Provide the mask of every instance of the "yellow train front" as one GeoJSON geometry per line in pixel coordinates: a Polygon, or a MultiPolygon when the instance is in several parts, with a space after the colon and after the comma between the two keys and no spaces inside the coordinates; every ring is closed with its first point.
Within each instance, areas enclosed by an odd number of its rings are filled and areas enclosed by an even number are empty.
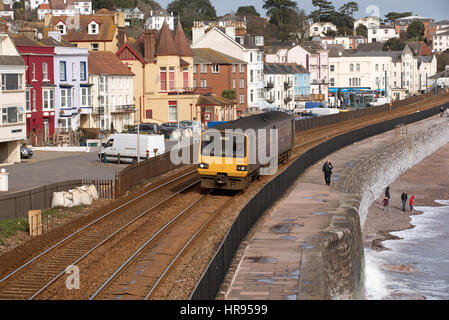
{"type": "Polygon", "coordinates": [[[202,133],[199,151],[199,163],[198,172],[201,177],[201,187],[209,189],[240,190],[244,189],[260,175],[261,168],[268,165],[259,159],[259,138],[265,134],[263,146],[267,150],[262,150],[266,155],[270,154],[270,129],[277,129],[277,154],[272,156],[278,158],[278,162],[283,162],[289,158],[294,141],[295,129],[294,117],[284,112],[269,112],[255,115],[218,125],[202,133]],[[251,132],[255,131],[256,135],[250,136],[251,132]],[[217,144],[222,148],[216,148],[217,144]]]}

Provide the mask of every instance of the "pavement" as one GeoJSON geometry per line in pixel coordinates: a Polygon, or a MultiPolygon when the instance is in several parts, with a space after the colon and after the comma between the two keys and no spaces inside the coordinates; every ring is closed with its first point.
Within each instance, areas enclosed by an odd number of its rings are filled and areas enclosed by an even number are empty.
{"type": "MultiPolygon", "coordinates": [[[[91,147],[89,152],[70,152],[48,151],[40,151],[34,150],[34,156],[30,159],[22,159],[20,164],[0,164],[0,169],[3,168],[9,173],[8,179],[9,189],[7,192],[0,192],[0,194],[6,194],[63,181],[82,179],[101,179],[105,180],[114,179],[116,173],[124,169],[128,164],[107,163],[105,164],[100,162],[98,156],[99,147],[91,147]]],[[[166,139],[165,142],[166,152],[170,151],[177,142],[166,139]]]]}
{"type": "MultiPolygon", "coordinates": [[[[382,149],[393,140],[399,137],[398,131],[393,130],[370,138],[344,148],[328,156],[307,169],[298,179],[283,198],[268,212],[262,218],[252,236],[248,239],[246,248],[237,256],[235,273],[226,275],[229,283],[222,297],[226,300],[248,300],[255,299],[284,300],[299,300],[302,293],[298,292],[301,272],[307,268],[313,267],[313,262],[303,260],[304,251],[314,246],[306,243],[305,239],[318,234],[330,226],[333,213],[337,210],[343,195],[336,191],[340,176],[345,169],[353,166],[377,148],[382,149]],[[325,185],[322,166],[326,159],[330,159],[334,167],[333,172],[331,186],[325,185]]],[[[407,133],[415,132],[447,120],[436,116],[407,126],[407,133]]]]}

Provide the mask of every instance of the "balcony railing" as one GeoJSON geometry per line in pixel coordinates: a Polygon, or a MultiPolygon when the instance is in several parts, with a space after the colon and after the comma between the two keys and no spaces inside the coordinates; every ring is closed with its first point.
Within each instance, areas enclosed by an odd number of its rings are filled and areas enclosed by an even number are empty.
{"type": "Polygon", "coordinates": [[[286,90],[291,87],[292,87],[292,83],[287,81],[285,82],[284,83],[284,90],[286,90]]]}
{"type": "Polygon", "coordinates": [[[131,113],[136,111],[135,105],[134,104],[131,104],[127,105],[120,105],[111,107],[111,113],[131,113]]]}
{"type": "Polygon", "coordinates": [[[266,90],[270,90],[274,87],[274,83],[272,82],[267,82],[265,86],[266,90]]]}
{"type": "Polygon", "coordinates": [[[314,80],[309,83],[312,85],[328,85],[329,83],[328,81],[323,79],[324,80],[314,80]]]}

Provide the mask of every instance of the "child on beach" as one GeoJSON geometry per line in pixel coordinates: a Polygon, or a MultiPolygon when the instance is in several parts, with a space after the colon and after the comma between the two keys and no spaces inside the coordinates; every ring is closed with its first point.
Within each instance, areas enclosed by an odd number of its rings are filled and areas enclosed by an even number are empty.
{"type": "Polygon", "coordinates": [[[412,195],[409,201],[410,211],[411,212],[413,212],[414,200],[415,196],[413,195],[412,195]]]}
{"type": "Polygon", "coordinates": [[[388,198],[384,198],[384,201],[383,199],[382,203],[384,207],[384,211],[388,211],[386,212],[390,211],[388,210],[389,200],[388,198]]]}

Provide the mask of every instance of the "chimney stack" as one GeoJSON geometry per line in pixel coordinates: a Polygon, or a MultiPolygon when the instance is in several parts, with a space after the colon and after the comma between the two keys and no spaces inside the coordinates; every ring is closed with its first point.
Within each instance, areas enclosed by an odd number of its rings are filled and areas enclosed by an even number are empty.
{"type": "Polygon", "coordinates": [[[148,63],[152,63],[154,59],[155,55],[156,34],[155,30],[150,30],[146,29],[148,30],[144,30],[144,53],[145,57],[144,57],[147,61],[148,63]]]}

